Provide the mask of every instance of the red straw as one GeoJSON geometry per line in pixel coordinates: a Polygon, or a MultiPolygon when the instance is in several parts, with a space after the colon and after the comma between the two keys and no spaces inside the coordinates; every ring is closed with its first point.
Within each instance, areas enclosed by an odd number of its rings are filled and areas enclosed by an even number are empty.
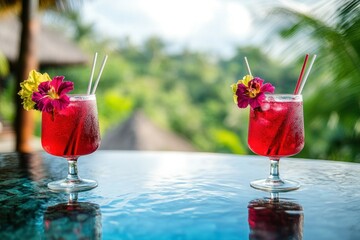
{"type": "Polygon", "coordinates": [[[309,55],[307,54],[306,54],[303,65],[301,71],[300,75],[298,79],[297,84],[295,89],[294,94],[298,94],[299,89],[300,85],[300,84],[302,81],[303,76],[304,72],[308,59],[309,55]]]}

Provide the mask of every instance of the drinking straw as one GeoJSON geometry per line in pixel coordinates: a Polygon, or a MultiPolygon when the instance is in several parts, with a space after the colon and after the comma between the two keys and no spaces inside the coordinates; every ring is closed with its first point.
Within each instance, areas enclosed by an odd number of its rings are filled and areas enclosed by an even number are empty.
{"type": "Polygon", "coordinates": [[[308,68],[304,78],[301,84],[298,94],[302,94],[301,93],[306,82],[308,77],[313,65],[315,60],[317,56],[316,53],[312,58],[309,68],[308,68]]]}
{"type": "Polygon", "coordinates": [[[90,94],[92,82],[95,68],[97,57],[98,53],[96,51],[94,56],[92,68],[90,79],[88,86],[87,92],[88,96],[90,94]]]}
{"type": "Polygon", "coordinates": [[[298,79],[294,93],[294,94],[298,94],[300,84],[302,80],[303,75],[308,59],[309,55],[307,54],[306,54],[302,68],[298,79]]]}
{"type": "Polygon", "coordinates": [[[93,91],[92,89],[92,94],[95,94],[96,89],[100,80],[102,73],[103,70],[108,57],[108,55],[106,55],[103,60],[99,74],[94,86],[93,91]]]}
{"type": "Polygon", "coordinates": [[[247,58],[248,57],[244,57],[244,58],[248,72],[251,77],[252,75],[249,64],[247,58]]]}

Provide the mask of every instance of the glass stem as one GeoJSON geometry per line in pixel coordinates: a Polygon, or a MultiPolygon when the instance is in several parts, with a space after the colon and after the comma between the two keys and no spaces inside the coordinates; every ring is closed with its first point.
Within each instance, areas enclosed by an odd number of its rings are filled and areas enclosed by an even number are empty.
{"type": "Polygon", "coordinates": [[[270,159],[270,175],[267,180],[275,184],[281,183],[283,181],[280,179],[279,172],[279,159],[270,159]]]}
{"type": "Polygon", "coordinates": [[[280,196],[279,198],[279,193],[277,192],[270,192],[270,201],[273,202],[279,202],[280,196]]]}
{"type": "Polygon", "coordinates": [[[78,199],[78,192],[73,192],[69,194],[69,198],[68,203],[71,204],[77,203],[78,199]]]}
{"type": "Polygon", "coordinates": [[[77,158],[70,158],[72,159],[67,159],[68,163],[68,171],[67,180],[71,182],[76,182],[80,180],[78,176],[77,162],[77,158]]]}

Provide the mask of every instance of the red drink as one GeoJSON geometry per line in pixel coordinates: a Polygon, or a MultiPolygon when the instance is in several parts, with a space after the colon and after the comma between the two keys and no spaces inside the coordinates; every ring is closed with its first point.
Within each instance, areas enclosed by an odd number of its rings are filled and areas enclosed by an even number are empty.
{"type": "Polygon", "coordinates": [[[304,145],[304,134],[303,111],[303,104],[301,95],[281,95],[281,98],[274,95],[267,95],[260,109],[250,109],[250,115],[248,137],[248,144],[250,149],[255,153],[259,155],[271,157],[273,159],[278,159],[282,157],[294,155],[300,152],[304,145]]]}
{"type": "Polygon", "coordinates": [[[45,239],[101,239],[102,234],[101,213],[99,205],[91,203],[85,202],[78,202],[74,203],[61,203],[54,206],[51,206],[46,209],[44,217],[44,230],[45,239]]]}
{"type": "Polygon", "coordinates": [[[249,239],[262,239],[266,240],[283,239],[302,239],[303,231],[303,211],[302,206],[298,204],[293,202],[281,201],[276,201],[261,199],[250,201],[248,208],[248,221],[250,229],[250,234],[249,239]]]}
{"type": "Polygon", "coordinates": [[[100,146],[100,137],[98,119],[96,100],[95,95],[88,96],[85,95],[81,96],[70,96],[70,105],[65,109],[55,113],[55,114],[43,112],[42,115],[42,145],[45,151],[53,155],[69,158],[74,158],[94,152],[100,146]]]}

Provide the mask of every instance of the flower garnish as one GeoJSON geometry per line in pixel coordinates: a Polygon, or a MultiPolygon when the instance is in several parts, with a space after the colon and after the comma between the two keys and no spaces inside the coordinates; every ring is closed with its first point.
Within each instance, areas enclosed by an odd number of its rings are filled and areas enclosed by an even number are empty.
{"type": "Polygon", "coordinates": [[[51,79],[49,75],[47,73],[43,74],[39,73],[34,70],[31,70],[29,74],[28,79],[24,80],[20,85],[21,89],[18,93],[23,101],[23,106],[25,110],[29,110],[34,109],[35,105],[35,101],[32,101],[32,96],[33,92],[38,91],[38,87],[41,82],[50,81],[51,79]]]}
{"type": "Polygon", "coordinates": [[[263,84],[264,80],[258,77],[253,77],[249,75],[245,75],[242,80],[240,80],[236,83],[231,85],[233,93],[234,102],[238,105],[239,108],[245,108],[249,105],[254,109],[260,107],[261,103],[265,97],[265,93],[274,93],[275,87],[269,83],[263,84]]]}
{"type": "Polygon", "coordinates": [[[67,93],[73,90],[74,86],[73,82],[68,81],[64,81],[64,76],[57,76],[51,79],[48,74],[41,74],[33,70],[29,73],[29,78],[22,83],[21,84],[21,89],[18,94],[24,99],[23,105],[26,110],[34,109],[46,112],[53,113],[56,111],[59,111],[65,108],[69,105],[70,101],[69,96],[68,98],[67,93]]]}
{"type": "Polygon", "coordinates": [[[37,110],[48,112],[52,112],[55,110],[59,111],[65,108],[69,105],[70,101],[69,97],[66,94],[72,90],[73,90],[73,82],[67,81],[63,81],[65,76],[57,76],[52,79],[52,81],[43,82],[39,84],[38,88],[39,92],[34,92],[32,96],[32,100],[36,103],[37,110]]]}

